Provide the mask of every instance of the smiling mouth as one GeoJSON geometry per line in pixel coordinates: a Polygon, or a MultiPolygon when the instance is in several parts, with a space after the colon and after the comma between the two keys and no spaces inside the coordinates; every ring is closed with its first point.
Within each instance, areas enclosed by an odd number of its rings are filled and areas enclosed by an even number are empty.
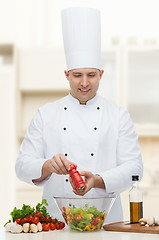
{"type": "Polygon", "coordinates": [[[83,89],[78,89],[83,93],[88,93],[90,89],[85,90],[83,89]]]}

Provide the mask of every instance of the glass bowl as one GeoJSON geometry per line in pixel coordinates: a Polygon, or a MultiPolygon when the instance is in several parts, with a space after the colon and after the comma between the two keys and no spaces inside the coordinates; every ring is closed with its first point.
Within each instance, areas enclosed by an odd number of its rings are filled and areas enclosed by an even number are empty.
{"type": "Polygon", "coordinates": [[[116,198],[114,194],[108,194],[107,196],[101,197],[88,197],[90,198],[84,197],[54,197],[58,206],[61,211],[66,223],[70,228],[72,230],[83,232],[84,231],[91,231],[100,230],[114,202],[115,198],[116,198]]]}

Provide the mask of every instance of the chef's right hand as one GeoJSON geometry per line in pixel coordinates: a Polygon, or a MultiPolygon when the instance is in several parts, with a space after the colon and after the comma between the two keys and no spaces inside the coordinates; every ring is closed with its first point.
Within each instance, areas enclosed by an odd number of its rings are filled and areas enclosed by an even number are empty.
{"type": "Polygon", "coordinates": [[[34,182],[34,183],[43,181],[46,178],[53,173],[59,174],[60,175],[65,174],[63,175],[69,174],[70,166],[70,164],[75,164],[66,159],[66,158],[63,154],[59,153],[51,158],[50,160],[46,160],[44,164],[43,165],[42,170],[42,174],[40,178],[31,180],[34,182]]]}
{"type": "Polygon", "coordinates": [[[44,163],[43,167],[51,173],[49,174],[53,173],[60,174],[65,174],[63,175],[69,174],[70,167],[71,166],[69,165],[73,163],[68,160],[67,159],[63,154],[59,153],[59,154],[53,156],[52,159],[48,160],[44,163]]]}

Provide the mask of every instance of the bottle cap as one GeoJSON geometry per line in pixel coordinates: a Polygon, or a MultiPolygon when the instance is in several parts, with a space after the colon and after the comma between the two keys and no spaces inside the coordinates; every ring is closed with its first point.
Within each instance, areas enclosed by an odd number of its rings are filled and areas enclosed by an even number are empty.
{"type": "Polygon", "coordinates": [[[132,181],[139,181],[139,176],[137,175],[133,175],[132,177],[132,181]]]}

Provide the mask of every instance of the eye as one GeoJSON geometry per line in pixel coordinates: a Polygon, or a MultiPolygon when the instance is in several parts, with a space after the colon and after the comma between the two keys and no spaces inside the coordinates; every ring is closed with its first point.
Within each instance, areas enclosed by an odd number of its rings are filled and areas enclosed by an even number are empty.
{"type": "Polygon", "coordinates": [[[74,74],[74,77],[81,77],[81,75],[79,74],[74,74]]]}
{"type": "Polygon", "coordinates": [[[90,74],[87,76],[91,77],[95,77],[95,74],[90,74]]]}

